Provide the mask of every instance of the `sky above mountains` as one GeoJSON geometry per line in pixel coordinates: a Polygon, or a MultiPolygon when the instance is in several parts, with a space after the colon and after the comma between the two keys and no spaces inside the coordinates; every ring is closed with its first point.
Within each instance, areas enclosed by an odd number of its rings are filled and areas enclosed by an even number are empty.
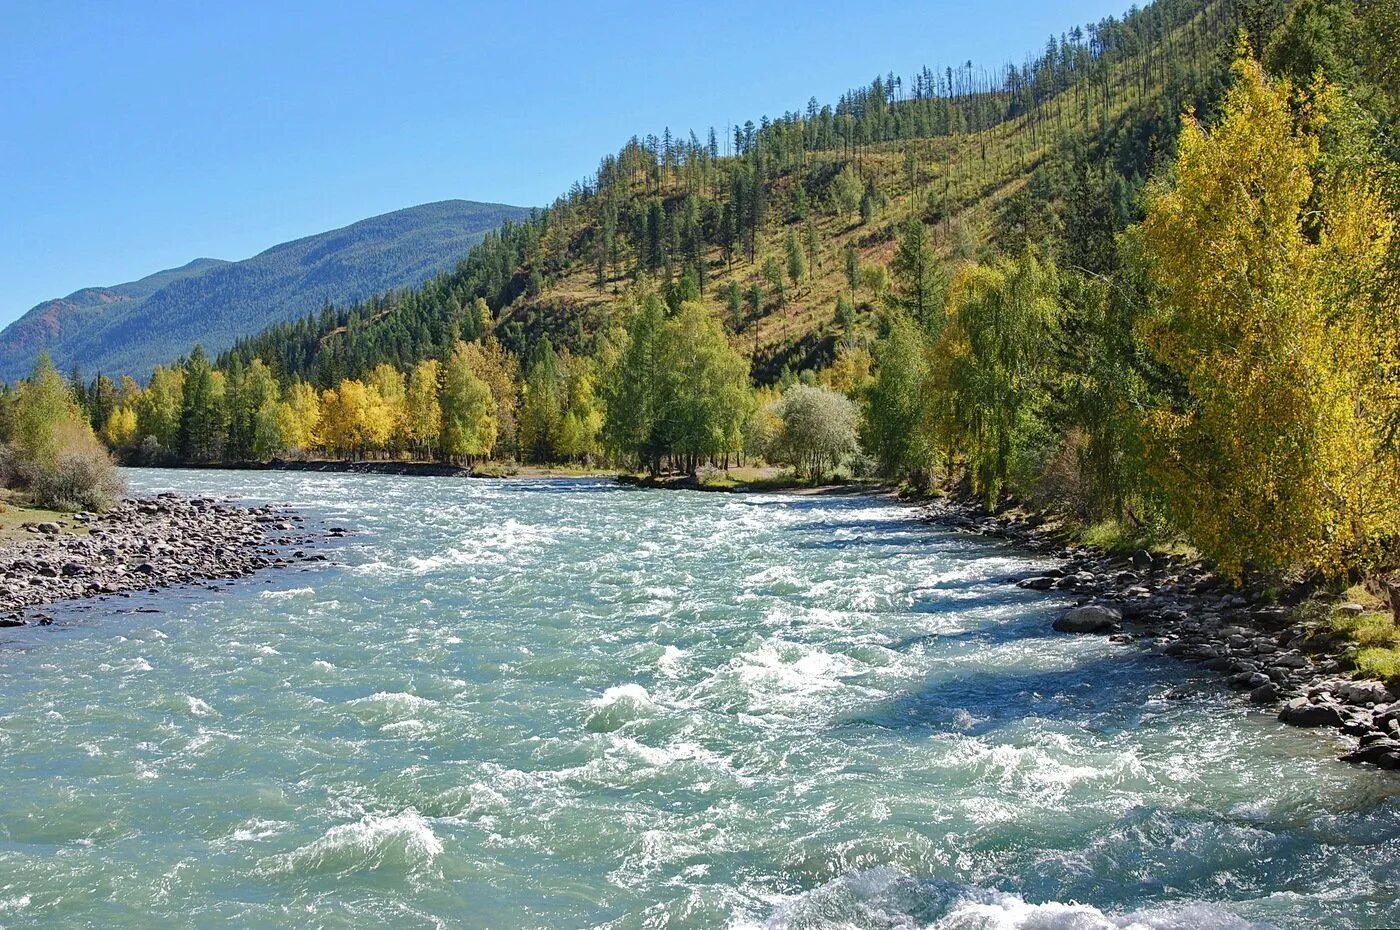
{"type": "Polygon", "coordinates": [[[1121,0],[1015,0],[760,4],[723,1],[702,4],[365,2],[123,3],[0,0],[0,187],[0,326],[39,302],[86,286],[116,284],[202,256],[240,260],[277,243],[411,205],[450,198],[543,206],[635,134],[705,130],[804,107],[811,95],[825,103],[875,75],[972,61],[991,66],[1040,50],[1051,34],[1125,10],[1121,0]]]}

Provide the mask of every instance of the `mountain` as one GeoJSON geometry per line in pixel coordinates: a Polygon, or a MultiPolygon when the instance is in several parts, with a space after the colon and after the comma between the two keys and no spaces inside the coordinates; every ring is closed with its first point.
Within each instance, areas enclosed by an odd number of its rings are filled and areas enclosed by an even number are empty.
{"type": "Polygon", "coordinates": [[[455,265],[490,230],[528,215],[527,208],[449,199],[368,218],[345,227],[277,245],[247,260],[232,262],[204,258],[123,285],[84,288],[64,298],[43,302],[0,332],[0,380],[11,381],[28,373],[39,350],[47,349],[63,370],[76,366],[88,373],[147,375],[151,367],[187,353],[196,342],[212,352],[224,351],[238,338],[316,310],[328,303],[353,303],[376,293],[417,286],[455,265]]]}

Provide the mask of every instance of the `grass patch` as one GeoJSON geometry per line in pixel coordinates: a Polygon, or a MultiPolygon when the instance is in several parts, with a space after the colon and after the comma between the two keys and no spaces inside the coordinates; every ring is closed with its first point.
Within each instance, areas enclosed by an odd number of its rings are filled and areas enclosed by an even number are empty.
{"type": "Polygon", "coordinates": [[[1129,555],[1139,550],[1145,550],[1154,555],[1195,557],[1195,551],[1175,540],[1163,538],[1146,527],[1128,525],[1121,520],[1109,519],[1082,527],[1076,534],[1077,541],[1085,545],[1092,546],[1112,555],[1129,555]]]}
{"type": "Polygon", "coordinates": [[[1328,629],[1354,645],[1354,661],[1356,669],[1362,676],[1380,679],[1389,683],[1400,683],[1400,626],[1396,625],[1393,615],[1383,606],[1379,600],[1362,586],[1358,585],[1345,592],[1343,603],[1362,607],[1360,611],[1342,609],[1342,603],[1332,605],[1325,621],[1328,629]]]}
{"type": "Polygon", "coordinates": [[[501,478],[510,477],[518,474],[518,468],[510,463],[492,462],[484,462],[472,467],[471,471],[472,477],[501,478]]]}
{"type": "Polygon", "coordinates": [[[66,533],[86,534],[87,530],[85,526],[72,520],[72,514],[33,506],[27,497],[11,489],[0,489],[0,544],[35,540],[41,537],[24,529],[22,524],[48,522],[58,523],[66,533]]]}

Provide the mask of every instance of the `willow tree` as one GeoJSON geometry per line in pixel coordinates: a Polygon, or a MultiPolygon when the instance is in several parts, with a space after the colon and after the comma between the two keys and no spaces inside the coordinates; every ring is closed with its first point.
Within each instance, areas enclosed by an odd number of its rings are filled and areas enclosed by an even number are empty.
{"type": "Polygon", "coordinates": [[[944,444],[965,453],[974,489],[991,505],[1013,477],[1027,477],[1038,452],[1044,452],[1047,428],[1043,413],[1053,368],[1053,338],[1059,318],[1058,284],[1053,266],[1042,264],[1030,250],[1019,258],[966,269],[954,280],[946,322],[934,352],[935,375],[925,396],[935,407],[926,413],[926,422],[942,423],[938,433],[944,444]]]}
{"type": "Polygon", "coordinates": [[[886,322],[884,332],[874,345],[874,378],[864,396],[865,447],[875,456],[880,472],[887,476],[900,476],[922,470],[927,461],[921,439],[923,396],[928,375],[928,361],[924,334],[907,314],[895,311],[886,322]]]}
{"type": "Polygon", "coordinates": [[[1140,233],[1145,271],[1155,290],[1144,332],[1152,352],[1182,383],[1179,400],[1148,411],[1148,460],[1172,515],[1193,542],[1228,569],[1250,559],[1269,567],[1311,564],[1335,572],[1366,558],[1375,544],[1400,529],[1400,461],[1385,425],[1395,420],[1397,321],[1382,307],[1384,268],[1395,225],[1376,180],[1364,168],[1319,158],[1319,128],[1338,101],[1327,90],[1315,95],[1316,103],[1294,110],[1288,83],[1271,83],[1256,62],[1245,57],[1234,66],[1236,82],[1223,101],[1219,122],[1210,132],[1190,118],[1180,133],[1178,162],[1170,182],[1152,191],[1140,233]]]}

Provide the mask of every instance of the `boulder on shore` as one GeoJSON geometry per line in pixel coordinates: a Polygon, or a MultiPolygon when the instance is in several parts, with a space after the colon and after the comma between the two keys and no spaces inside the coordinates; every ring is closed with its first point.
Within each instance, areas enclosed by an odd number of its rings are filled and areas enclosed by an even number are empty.
{"type": "Polygon", "coordinates": [[[1053,629],[1061,632],[1076,633],[1108,633],[1117,631],[1122,618],[1120,612],[1104,605],[1090,604],[1071,609],[1053,623],[1053,629]]]}
{"type": "Polygon", "coordinates": [[[1293,726],[1306,727],[1339,727],[1346,722],[1346,718],[1340,706],[1332,703],[1312,703],[1305,696],[1288,701],[1279,712],[1278,719],[1293,726]]]}

